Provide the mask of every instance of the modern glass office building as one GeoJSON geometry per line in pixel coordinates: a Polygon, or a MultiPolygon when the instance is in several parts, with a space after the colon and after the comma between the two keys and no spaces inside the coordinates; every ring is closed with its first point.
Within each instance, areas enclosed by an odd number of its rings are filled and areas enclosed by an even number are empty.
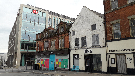
{"type": "MultiPolygon", "coordinates": [[[[46,28],[51,27],[55,29],[57,28],[57,24],[61,21],[63,21],[69,23],[73,23],[75,20],[75,18],[71,18],[67,16],[63,15],[61,15],[57,13],[43,9],[36,7],[28,5],[21,4],[20,7],[19,12],[16,19],[14,26],[14,28],[11,32],[14,30],[15,28],[15,36],[16,36],[13,41],[14,41],[14,45],[13,48],[15,49],[8,49],[8,57],[11,57],[7,59],[9,60],[7,61],[11,62],[10,66],[12,66],[16,65],[16,67],[23,66],[27,63],[28,66],[32,65],[33,61],[34,61],[35,55],[34,55],[36,51],[36,34],[40,33],[46,28]],[[12,61],[13,60],[15,61],[12,61]]],[[[10,42],[11,37],[9,34],[9,42],[10,42]]],[[[10,43],[9,43],[9,47],[11,47],[10,43]]],[[[13,33],[9,33],[11,34],[13,33]]]]}

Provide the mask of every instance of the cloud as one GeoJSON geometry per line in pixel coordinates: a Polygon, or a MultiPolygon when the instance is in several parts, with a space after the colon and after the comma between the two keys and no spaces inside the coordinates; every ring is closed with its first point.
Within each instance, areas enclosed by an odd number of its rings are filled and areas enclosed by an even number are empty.
{"type": "Polygon", "coordinates": [[[1,4],[0,11],[1,9],[0,16],[0,43],[1,41],[2,45],[0,45],[0,53],[5,52],[9,51],[8,50],[8,44],[10,31],[11,31],[13,26],[16,19],[17,13],[20,6],[20,4],[25,4],[25,5],[27,4],[41,8],[51,11],[61,14],[74,18],[76,18],[79,14],[81,10],[83,7],[84,6],[85,6],[91,9],[92,10],[99,12],[103,14],[104,9],[103,7],[103,3],[102,1],[104,0],[0,0],[0,6],[1,4]]]}

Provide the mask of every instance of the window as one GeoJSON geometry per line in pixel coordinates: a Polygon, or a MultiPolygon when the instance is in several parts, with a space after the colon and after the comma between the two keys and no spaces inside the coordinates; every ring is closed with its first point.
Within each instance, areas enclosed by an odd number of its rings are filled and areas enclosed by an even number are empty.
{"type": "Polygon", "coordinates": [[[44,45],[46,49],[48,46],[48,41],[45,41],[45,45],[44,45]]]}
{"type": "Polygon", "coordinates": [[[52,40],[51,42],[51,46],[54,47],[55,45],[55,40],[52,40]]]}
{"type": "Polygon", "coordinates": [[[61,39],[59,39],[59,48],[61,48],[61,39]]]}
{"type": "Polygon", "coordinates": [[[135,1],[135,0],[128,0],[128,4],[135,1]]]}
{"type": "Polygon", "coordinates": [[[38,44],[38,52],[39,50],[39,42],[38,44]]]}
{"type": "Polygon", "coordinates": [[[79,46],[79,38],[75,38],[75,46],[79,46]]]}
{"type": "Polygon", "coordinates": [[[31,15],[30,13],[27,13],[27,21],[30,21],[31,15]]]}
{"type": "Polygon", "coordinates": [[[44,38],[45,36],[45,31],[44,33],[44,38]]]}
{"type": "Polygon", "coordinates": [[[61,30],[62,33],[64,31],[64,27],[62,25],[61,30]]]}
{"type": "Polygon", "coordinates": [[[62,47],[64,47],[64,38],[62,38],[62,47]]]}
{"type": "Polygon", "coordinates": [[[59,24],[61,20],[59,17],[59,24]]]}
{"type": "Polygon", "coordinates": [[[62,39],[59,39],[59,48],[64,48],[64,38],[60,38],[62,39]]]}
{"type": "Polygon", "coordinates": [[[118,7],[118,0],[111,0],[111,8],[114,9],[118,7]]]}
{"type": "Polygon", "coordinates": [[[56,18],[56,25],[58,25],[58,18],[56,18]]]}
{"type": "Polygon", "coordinates": [[[49,16],[48,21],[48,25],[49,25],[53,24],[51,22],[51,18],[49,16]]]}
{"type": "Polygon", "coordinates": [[[113,39],[120,39],[121,37],[120,24],[121,23],[117,23],[113,24],[113,29],[112,27],[113,33],[113,39]]]}
{"type": "Polygon", "coordinates": [[[94,25],[91,25],[92,31],[95,30],[96,30],[96,24],[92,24],[94,25]]]}
{"type": "Polygon", "coordinates": [[[86,35],[85,37],[81,37],[81,39],[82,47],[83,47],[87,46],[86,41],[86,35]]]}
{"type": "Polygon", "coordinates": [[[99,45],[99,34],[96,34],[92,35],[92,46],[97,45],[99,45]]]}
{"type": "Polygon", "coordinates": [[[135,37],[135,19],[131,19],[130,22],[130,33],[131,37],[135,37]]]}
{"type": "Polygon", "coordinates": [[[72,36],[76,35],[75,34],[75,31],[72,30],[72,36]]]}
{"type": "Polygon", "coordinates": [[[38,40],[39,38],[39,33],[38,35],[38,40]]]}
{"type": "Polygon", "coordinates": [[[53,28],[55,28],[55,17],[53,17],[53,28]]]}
{"type": "Polygon", "coordinates": [[[46,37],[48,37],[48,33],[46,33],[46,37]]]}

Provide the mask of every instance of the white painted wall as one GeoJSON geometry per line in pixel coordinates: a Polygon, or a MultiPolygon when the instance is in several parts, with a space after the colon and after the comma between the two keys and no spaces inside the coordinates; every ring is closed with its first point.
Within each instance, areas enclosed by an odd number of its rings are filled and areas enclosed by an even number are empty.
{"type": "MultiPolygon", "coordinates": [[[[73,68],[73,54],[79,54],[79,69],[81,70],[85,70],[84,52],[85,49],[81,49],[81,37],[82,37],[86,36],[86,40],[87,46],[86,48],[91,48],[92,44],[92,35],[95,34],[99,34],[99,44],[101,47],[105,46],[105,35],[104,24],[101,22],[103,22],[103,18],[102,18],[97,15],[92,11],[88,9],[88,8],[84,6],[81,11],[79,15],[75,21],[70,29],[71,34],[70,34],[69,38],[70,44],[71,53],[70,51],[70,60],[71,58],[70,65],[71,65],[70,68],[73,68]],[[77,50],[75,50],[75,38],[79,38],[79,49],[77,50]],[[96,30],[92,31],[91,26],[91,25],[95,24],[96,24],[96,30]],[[72,30],[75,31],[75,35],[73,37],[72,34],[72,30]]],[[[107,72],[106,54],[106,48],[92,48],[93,51],[92,54],[101,54],[102,66],[102,71],[107,72]]]]}
{"type": "Polygon", "coordinates": [[[101,22],[103,22],[103,18],[100,17],[94,13],[92,12],[94,11],[90,11],[87,7],[83,7],[79,15],[75,21],[70,29],[71,34],[69,38],[70,38],[70,45],[71,49],[74,49],[75,43],[75,38],[79,38],[79,47],[81,47],[81,37],[87,36],[86,37],[87,46],[89,49],[92,45],[92,35],[95,34],[99,34],[99,45],[101,46],[105,46],[105,35],[104,24],[101,22]],[[94,25],[92,24],[96,24],[96,30],[92,31],[91,29],[91,25],[94,25]],[[76,35],[72,36],[72,30],[76,31],[75,32],[75,34],[76,35]]]}

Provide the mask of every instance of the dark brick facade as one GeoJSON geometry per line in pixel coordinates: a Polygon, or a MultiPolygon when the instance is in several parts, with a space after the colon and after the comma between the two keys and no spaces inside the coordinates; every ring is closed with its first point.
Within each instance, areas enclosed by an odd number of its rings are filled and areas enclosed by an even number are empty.
{"type": "Polygon", "coordinates": [[[111,10],[111,7],[110,2],[111,4],[110,0],[104,0],[104,4],[105,8],[104,6],[105,12],[105,21],[106,25],[104,26],[106,26],[106,30],[107,40],[112,40],[113,38],[112,30],[112,26],[110,22],[116,20],[120,19],[120,27],[121,35],[121,39],[124,38],[131,37],[130,34],[130,28],[129,23],[130,25],[129,20],[127,17],[134,15],[135,15],[135,10],[134,9],[135,5],[134,2],[128,4],[127,1],[128,0],[118,0],[118,8],[111,10]]]}
{"type": "Polygon", "coordinates": [[[43,51],[41,52],[45,51],[43,52],[52,51],[58,51],[64,49],[69,49],[69,29],[71,26],[71,24],[70,23],[62,22],[62,21],[57,25],[57,29],[54,29],[50,27],[45,29],[44,30],[44,31],[38,34],[36,34],[36,48],[37,46],[36,50],[38,53],[38,43],[39,45],[39,51],[43,51]],[[61,39],[64,38],[64,47],[60,47],[59,49],[59,40],[61,39]],[[55,46],[53,47],[56,47],[52,50],[51,48],[54,46],[51,46],[51,41],[54,40],[55,42],[55,46]],[[45,43],[43,42],[48,41],[48,47],[49,48],[45,49],[44,48],[45,43]],[[62,31],[64,32],[59,32],[59,31],[61,28],[62,26],[64,30],[62,31]],[[48,35],[47,37],[46,33],[48,33],[48,35]],[[38,37],[39,34],[39,39],[38,37]],[[45,33],[45,36],[44,34],[45,33]]]}

